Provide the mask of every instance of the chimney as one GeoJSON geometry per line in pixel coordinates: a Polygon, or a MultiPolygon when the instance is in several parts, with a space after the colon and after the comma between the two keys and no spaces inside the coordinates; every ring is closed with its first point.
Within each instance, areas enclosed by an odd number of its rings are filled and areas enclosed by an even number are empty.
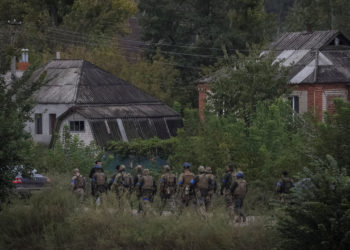
{"type": "Polygon", "coordinates": [[[313,32],[312,29],[312,25],[311,24],[307,24],[306,29],[308,30],[306,30],[308,34],[311,34],[313,32]]]}
{"type": "Polygon", "coordinates": [[[29,66],[30,65],[29,62],[29,56],[28,54],[29,50],[24,48],[20,51],[22,52],[21,57],[21,59],[19,63],[17,63],[17,70],[21,71],[25,71],[29,66]]]}
{"type": "Polygon", "coordinates": [[[60,52],[58,50],[56,53],[56,59],[59,60],[60,60],[60,52]]]}

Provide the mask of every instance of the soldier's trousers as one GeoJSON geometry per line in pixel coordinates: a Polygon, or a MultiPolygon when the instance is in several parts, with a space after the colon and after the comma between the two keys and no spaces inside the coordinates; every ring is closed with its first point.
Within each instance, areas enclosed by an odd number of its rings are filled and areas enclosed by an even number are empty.
{"type": "Polygon", "coordinates": [[[79,200],[81,202],[83,201],[84,195],[85,192],[83,188],[78,188],[73,191],[73,192],[79,200]]]}
{"type": "Polygon", "coordinates": [[[142,209],[145,213],[146,211],[151,209],[151,202],[153,202],[153,198],[154,194],[153,195],[153,190],[143,190],[142,193],[142,201],[141,205],[142,203],[141,211],[142,209]]]}
{"type": "Polygon", "coordinates": [[[162,211],[168,209],[168,211],[175,212],[176,210],[176,205],[175,194],[163,194],[161,195],[162,207],[162,211]]]}
{"type": "Polygon", "coordinates": [[[243,200],[244,199],[240,198],[235,197],[234,200],[234,211],[236,216],[237,216],[239,217],[235,220],[239,223],[242,217],[243,221],[244,222],[246,221],[246,217],[243,210],[243,200]]]}
{"type": "Polygon", "coordinates": [[[207,209],[208,211],[208,206],[210,203],[210,197],[209,190],[205,189],[202,189],[197,191],[197,205],[200,207],[204,207],[206,211],[207,209]]]}

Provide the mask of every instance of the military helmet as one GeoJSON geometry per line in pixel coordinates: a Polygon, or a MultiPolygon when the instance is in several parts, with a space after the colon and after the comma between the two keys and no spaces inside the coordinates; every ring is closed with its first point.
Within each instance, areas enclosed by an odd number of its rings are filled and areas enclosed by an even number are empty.
{"type": "Polygon", "coordinates": [[[149,175],[149,169],[144,169],[143,171],[143,175],[149,175]]]}
{"type": "Polygon", "coordinates": [[[242,171],[238,171],[236,175],[237,178],[244,178],[244,173],[242,171]]]}
{"type": "Polygon", "coordinates": [[[191,164],[187,162],[186,162],[183,164],[183,168],[190,168],[191,166],[191,164]]]}
{"type": "Polygon", "coordinates": [[[163,169],[164,167],[164,171],[169,172],[170,170],[170,166],[168,165],[164,165],[163,169]]]}
{"type": "Polygon", "coordinates": [[[204,166],[199,166],[198,171],[200,173],[204,173],[205,171],[205,170],[204,166]]]}
{"type": "Polygon", "coordinates": [[[125,171],[126,168],[125,165],[120,165],[119,170],[120,171],[125,171]]]}
{"type": "Polygon", "coordinates": [[[211,174],[212,172],[211,166],[210,168],[209,166],[205,168],[206,173],[211,174]]]}

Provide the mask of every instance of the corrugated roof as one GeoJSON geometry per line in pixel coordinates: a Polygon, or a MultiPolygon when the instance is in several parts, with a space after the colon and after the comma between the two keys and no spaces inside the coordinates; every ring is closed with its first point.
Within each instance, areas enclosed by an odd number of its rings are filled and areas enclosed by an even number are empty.
{"type": "Polygon", "coordinates": [[[172,109],[166,105],[160,103],[156,104],[143,104],[121,105],[110,105],[88,106],[77,106],[73,108],[76,112],[82,115],[88,119],[103,119],[126,118],[144,118],[153,117],[151,118],[160,117],[179,117],[179,114],[172,109]]]}
{"type": "Polygon", "coordinates": [[[304,31],[302,32],[291,32],[283,34],[279,39],[270,46],[270,50],[278,51],[289,50],[300,50],[319,49],[325,46],[327,46],[330,41],[336,36],[340,34],[340,32],[336,30],[329,30],[327,31],[318,31],[308,32],[304,31]]]}
{"type": "Polygon", "coordinates": [[[82,104],[117,104],[140,103],[157,103],[160,101],[131,84],[119,78],[84,60],[52,60],[47,64],[35,71],[32,77],[33,82],[44,76],[44,85],[34,95],[38,103],[59,103],[82,104]]]}

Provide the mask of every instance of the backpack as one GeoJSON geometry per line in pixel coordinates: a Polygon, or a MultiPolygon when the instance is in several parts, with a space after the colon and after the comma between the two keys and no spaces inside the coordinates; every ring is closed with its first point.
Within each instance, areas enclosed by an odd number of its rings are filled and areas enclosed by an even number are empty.
{"type": "Polygon", "coordinates": [[[166,185],[170,187],[174,187],[176,184],[176,178],[174,174],[171,173],[167,175],[166,178],[166,185]]]}
{"type": "Polygon", "coordinates": [[[194,177],[194,174],[190,172],[185,172],[183,176],[183,183],[185,186],[189,186],[191,182],[191,181],[194,177]]]}
{"type": "Polygon", "coordinates": [[[122,173],[121,179],[122,177],[122,183],[124,187],[129,188],[130,188],[132,184],[132,180],[131,180],[132,178],[130,174],[126,173],[122,173]]]}
{"type": "Polygon", "coordinates": [[[234,196],[238,197],[239,198],[244,198],[247,190],[247,184],[245,180],[241,179],[240,179],[235,182],[239,185],[235,188],[234,192],[234,196]]]}
{"type": "Polygon", "coordinates": [[[104,186],[105,184],[105,174],[102,172],[96,172],[94,175],[94,177],[96,181],[97,186],[104,186]]]}
{"type": "Polygon", "coordinates": [[[281,188],[281,193],[289,193],[291,188],[294,186],[292,180],[289,178],[284,178],[282,179],[281,188]]]}
{"type": "Polygon", "coordinates": [[[197,187],[200,189],[204,189],[208,190],[209,188],[209,176],[205,174],[200,174],[198,177],[198,182],[197,187]]]}
{"type": "Polygon", "coordinates": [[[85,187],[85,179],[80,175],[76,177],[75,182],[75,189],[82,188],[84,189],[85,187]]]}
{"type": "Polygon", "coordinates": [[[142,190],[153,190],[153,177],[148,175],[146,176],[141,177],[143,178],[143,181],[142,190]]]}

